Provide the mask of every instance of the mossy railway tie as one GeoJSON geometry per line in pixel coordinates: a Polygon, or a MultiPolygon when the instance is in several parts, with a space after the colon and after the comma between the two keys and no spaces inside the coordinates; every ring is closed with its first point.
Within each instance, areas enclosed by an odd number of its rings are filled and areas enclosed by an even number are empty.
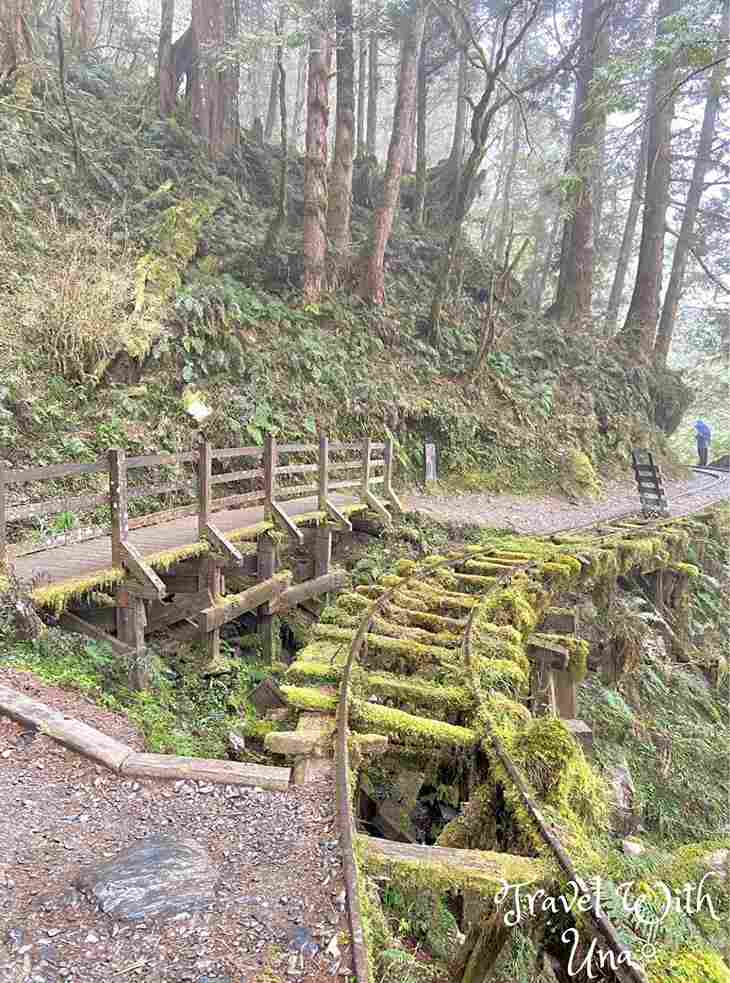
{"type": "MultiPolygon", "coordinates": [[[[473,892],[479,879],[486,897],[493,898],[501,881],[537,884],[571,868],[570,856],[535,804],[537,800],[509,756],[513,738],[533,719],[525,704],[530,702],[533,713],[566,718],[566,738],[580,761],[583,753],[572,737],[575,685],[588,669],[588,644],[579,638],[573,612],[555,606],[562,594],[600,590],[624,574],[662,570],[681,581],[697,571],[686,561],[693,534],[714,520],[705,519],[603,523],[599,529],[560,537],[558,541],[525,537],[498,538],[460,554],[399,563],[376,583],[345,592],[324,613],[312,639],[289,668],[283,689],[287,702],[303,711],[338,715],[338,795],[358,981],[369,979],[368,910],[362,915],[364,880],[381,875],[430,888],[440,884],[446,892],[473,892]],[[458,831],[432,847],[416,843],[388,842],[357,833],[352,799],[359,769],[369,767],[368,747],[352,739],[367,734],[380,755],[387,741],[388,754],[412,761],[476,762],[473,771],[478,774],[480,755],[501,784],[514,788],[525,840],[519,854],[463,849],[458,831]],[[539,697],[546,680],[551,681],[547,701],[539,697]],[[570,691],[561,695],[556,678],[570,691]]],[[[618,959],[624,948],[610,922],[605,918],[590,928],[618,959]]],[[[620,963],[614,977],[622,983],[637,983],[645,977],[639,971],[620,963]]]]}

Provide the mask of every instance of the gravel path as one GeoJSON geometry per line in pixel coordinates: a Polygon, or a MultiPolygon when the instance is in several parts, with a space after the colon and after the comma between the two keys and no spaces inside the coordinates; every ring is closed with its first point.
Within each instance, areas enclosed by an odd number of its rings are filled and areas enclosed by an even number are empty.
{"type": "MultiPolygon", "coordinates": [[[[341,942],[347,927],[334,808],[334,789],[327,780],[281,793],[196,783],[133,782],[123,779],[41,736],[0,717],[0,983],[120,983],[143,979],[148,983],[270,983],[298,980],[317,983],[345,977],[349,972],[349,952],[341,942]],[[112,857],[122,848],[153,833],[190,835],[207,849],[218,875],[215,900],[208,910],[178,915],[166,921],[124,922],[98,912],[72,885],[80,867],[112,857]]],[[[26,691],[116,737],[141,746],[128,721],[92,706],[83,699],[25,677],[26,691]]],[[[0,671],[0,681],[17,687],[19,674],[0,671]]]]}
{"type": "MultiPolygon", "coordinates": [[[[564,498],[552,495],[530,497],[506,494],[470,493],[454,496],[414,494],[403,496],[405,508],[422,512],[435,519],[458,526],[473,525],[496,528],[507,528],[524,533],[545,534],[616,517],[626,513],[639,511],[638,496],[634,482],[605,482],[605,495],[599,500],[586,500],[573,504],[564,498]]],[[[730,498],[730,475],[715,479],[705,475],[695,475],[690,479],[665,482],[671,515],[679,515],[702,508],[717,501],[730,498]]]]}

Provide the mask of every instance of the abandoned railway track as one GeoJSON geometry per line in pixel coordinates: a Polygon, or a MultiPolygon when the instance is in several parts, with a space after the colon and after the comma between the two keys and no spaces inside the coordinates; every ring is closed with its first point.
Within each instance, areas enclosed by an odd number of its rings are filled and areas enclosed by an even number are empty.
{"type": "MultiPolygon", "coordinates": [[[[678,517],[647,520],[633,514],[569,530],[542,540],[514,536],[508,548],[494,544],[415,565],[402,564],[380,584],[341,596],[313,647],[304,650],[290,671],[290,679],[312,690],[312,697],[290,691],[288,696],[304,708],[337,709],[337,798],[352,934],[354,963],[358,983],[372,980],[367,921],[363,919],[364,869],[418,877],[417,867],[437,866],[449,873],[454,889],[472,890],[480,875],[493,888],[510,879],[504,876],[513,857],[476,850],[388,844],[359,833],[353,800],[354,777],[364,752],[358,744],[358,764],[350,762],[354,734],[382,733],[395,748],[410,753],[432,743],[455,746],[465,755],[480,746],[504,785],[511,785],[543,849],[533,852],[549,857],[591,902],[592,933],[611,954],[612,977],[623,983],[643,983],[648,977],[623,944],[618,931],[594,899],[556,831],[545,818],[528,783],[506,746],[492,712],[504,693],[484,687],[484,626],[491,627],[488,647],[510,647],[509,629],[531,661],[529,678],[522,678],[521,699],[531,691],[533,711],[565,716],[555,694],[557,678],[565,696],[585,670],[579,638],[562,638],[567,662],[547,664],[544,658],[560,656],[560,644],[541,649],[540,621],[550,621],[550,601],[567,586],[587,585],[632,569],[669,572],[680,584],[688,575],[682,560],[675,560],[690,536],[678,517]],[[547,706],[541,707],[535,689],[548,678],[550,694],[547,706]],[[520,554],[519,539],[531,553],[539,542],[538,555],[520,554]],[[323,684],[340,682],[338,699],[323,684]],[[523,610],[518,596],[508,594],[522,588],[523,610]],[[454,678],[467,685],[453,686],[454,678]]],[[[481,973],[499,952],[499,942],[487,951],[477,922],[476,938],[467,937],[460,967],[469,980],[469,960],[480,962],[481,973]]],[[[571,719],[568,726],[580,734],[580,725],[571,719]]],[[[713,482],[724,476],[707,469],[713,482]]]]}

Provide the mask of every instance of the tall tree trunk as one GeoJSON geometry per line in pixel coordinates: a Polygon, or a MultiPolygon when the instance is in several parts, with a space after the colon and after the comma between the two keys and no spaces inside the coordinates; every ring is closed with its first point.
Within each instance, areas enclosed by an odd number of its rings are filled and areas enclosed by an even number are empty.
{"type": "Polygon", "coordinates": [[[353,13],[352,0],[337,0],[335,9],[337,46],[336,63],[337,92],[335,149],[330,180],[328,212],[328,233],[336,254],[343,255],[349,251],[350,242],[351,194],[352,190],[354,118],[354,74],[353,13]]]}
{"type": "Polygon", "coordinates": [[[463,159],[466,127],[466,112],[467,58],[466,51],[463,47],[459,52],[457,78],[457,94],[455,118],[451,149],[449,157],[449,170],[454,180],[454,188],[458,183],[463,159]]]}
{"type": "Polygon", "coordinates": [[[428,83],[426,65],[428,50],[428,45],[424,37],[420,51],[418,65],[416,112],[417,119],[416,134],[416,171],[414,217],[417,226],[423,227],[425,216],[425,204],[427,189],[427,117],[428,83]]]}
{"type": "Polygon", "coordinates": [[[305,80],[307,61],[307,46],[303,45],[300,49],[298,58],[295,103],[290,135],[290,142],[295,151],[298,148],[301,125],[301,118],[305,96],[305,80]]]}
{"type": "MultiPolygon", "coordinates": [[[[223,70],[222,90],[223,108],[223,145],[227,150],[240,144],[240,137],[239,90],[240,86],[240,63],[237,58],[228,62],[223,70]]],[[[240,23],[240,0],[224,0],[225,34],[227,43],[233,43],[238,35],[240,23]]]]}
{"type": "Polygon", "coordinates": [[[623,298],[626,275],[631,257],[637,222],[642,201],[642,196],[646,174],[648,139],[648,122],[644,124],[641,142],[635,166],[631,198],[626,218],[604,324],[604,334],[610,338],[615,332],[619,311],[623,298]]]}
{"type": "Polygon", "coordinates": [[[710,77],[701,131],[679,237],[676,243],[671,273],[664,301],[654,349],[654,360],[661,366],[666,365],[672,339],[678,305],[682,290],[688,256],[692,243],[697,214],[704,189],[704,180],[709,164],[720,105],[723,85],[727,70],[730,28],[730,0],[724,0],[722,19],[720,27],[720,42],[716,55],[714,67],[710,77]]]}
{"type": "Polygon", "coordinates": [[[384,301],[384,255],[391,231],[398,199],[403,164],[407,151],[407,144],[411,136],[414,119],[418,62],[419,52],[424,30],[426,10],[423,4],[418,2],[413,13],[403,15],[405,20],[393,125],[384,179],[381,204],[376,213],[371,240],[363,255],[363,273],[360,288],[361,296],[372,303],[381,305],[384,301]]]}
{"type": "MultiPolygon", "coordinates": [[[[671,172],[671,130],[675,101],[671,90],[675,75],[674,59],[661,61],[656,67],[650,90],[648,105],[648,140],[647,167],[641,240],[635,284],[627,316],[620,337],[625,348],[632,354],[651,354],[657,326],[662,280],[666,215],[668,207],[671,172]]],[[[665,20],[678,12],[682,0],[660,0],[658,15],[657,40],[660,45],[668,29],[665,20]]]]}
{"type": "Polygon", "coordinates": [[[594,258],[593,199],[593,184],[596,148],[603,111],[596,107],[590,91],[596,65],[596,51],[599,29],[599,0],[582,0],[580,60],[577,72],[575,103],[568,170],[575,175],[576,187],[572,213],[565,225],[561,265],[555,304],[551,312],[557,318],[569,324],[583,324],[591,318],[594,258]]]}
{"type": "Polygon", "coordinates": [[[370,34],[368,60],[367,124],[366,135],[366,149],[368,157],[377,157],[378,96],[379,92],[379,61],[377,27],[377,18],[375,27],[370,34]]]}
{"type": "Polygon", "coordinates": [[[560,210],[557,209],[554,216],[544,258],[544,261],[536,293],[536,303],[538,307],[542,305],[542,300],[544,296],[553,261],[553,257],[556,247],[561,226],[561,221],[560,210]]]}
{"type": "MultiPolygon", "coordinates": [[[[264,253],[269,254],[275,251],[279,239],[287,223],[289,146],[287,128],[286,75],[284,64],[283,37],[282,43],[277,46],[277,61],[279,76],[278,94],[279,100],[280,132],[281,164],[277,207],[276,212],[268,231],[264,244],[264,253]]],[[[283,29],[283,25],[277,25],[277,33],[281,35],[283,29]]]]}
{"type": "Polygon", "coordinates": [[[547,234],[547,218],[544,198],[540,197],[530,225],[530,238],[534,244],[532,254],[532,258],[526,278],[526,294],[528,304],[536,308],[540,307],[540,299],[537,295],[540,275],[541,244],[545,242],[547,234]]]}
{"type": "Polygon", "coordinates": [[[317,303],[320,299],[324,283],[326,248],[327,170],[328,145],[327,138],[329,118],[329,98],[328,91],[332,52],[330,40],[325,32],[313,34],[310,40],[307,87],[307,113],[304,192],[304,303],[317,303]]]}
{"type": "Polygon", "coordinates": [[[276,121],[278,94],[278,87],[279,75],[277,53],[274,52],[272,69],[270,78],[267,113],[264,129],[264,141],[267,143],[271,141],[276,121]]]}
{"type": "Polygon", "coordinates": [[[172,50],[172,35],[175,7],[175,0],[162,0],[158,57],[159,99],[160,114],[164,117],[174,114],[176,103],[176,75],[172,50]]]}
{"type": "Polygon", "coordinates": [[[520,144],[520,131],[521,121],[518,103],[514,102],[512,106],[512,144],[510,154],[505,173],[505,177],[502,194],[502,204],[500,218],[494,250],[494,255],[498,268],[505,262],[505,247],[507,243],[510,225],[510,196],[513,190],[512,185],[517,164],[520,144]]]}
{"type": "Polygon", "coordinates": [[[357,159],[364,159],[366,152],[365,138],[366,124],[367,59],[367,40],[364,28],[365,5],[364,0],[360,0],[360,6],[359,10],[360,24],[358,35],[358,79],[357,102],[357,140],[356,153],[357,159]]]}
{"type": "Polygon", "coordinates": [[[194,59],[197,65],[192,85],[191,104],[193,127],[207,142],[210,159],[217,159],[222,156],[224,148],[224,128],[226,91],[222,72],[215,63],[215,56],[221,49],[225,40],[225,20],[223,0],[193,0],[191,13],[194,59]]]}

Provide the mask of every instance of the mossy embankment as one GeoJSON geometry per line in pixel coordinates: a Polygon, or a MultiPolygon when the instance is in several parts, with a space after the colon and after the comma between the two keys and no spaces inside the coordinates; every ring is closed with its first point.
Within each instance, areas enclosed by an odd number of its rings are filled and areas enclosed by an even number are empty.
{"type": "MultiPolygon", "coordinates": [[[[195,425],[185,408],[185,395],[194,390],[212,411],[204,427],[216,446],[259,443],[268,429],[286,440],[311,438],[319,427],[342,436],[390,432],[398,439],[400,472],[412,478],[420,473],[424,437],[436,441],[442,476],[467,487],[526,489],[537,485],[561,487],[570,494],[594,494],[598,488],[595,469],[624,465],[632,443],[664,444],[654,424],[659,418],[670,430],[676,416],[663,404],[680,405],[685,397],[675,379],[660,380],[646,367],[627,366],[611,344],[589,336],[570,337],[523,306],[517,291],[502,315],[504,331],[479,372],[473,372],[483,313],[470,299],[490,273],[478,252],[466,250],[462,289],[452,300],[436,347],[425,324],[433,276],[444,243],[416,232],[405,209],[400,213],[386,259],[387,304],[378,310],[361,306],[343,284],[316,306],[302,304],[302,160],[291,162],[290,225],[275,256],[263,255],[262,245],[273,206],[277,153],[246,136],[231,157],[214,168],[183,120],[160,121],[132,83],[88,67],[69,79],[70,104],[82,134],[85,166],[74,172],[62,113],[49,88],[38,95],[43,112],[7,111],[0,121],[4,165],[0,180],[0,426],[3,459],[12,467],[69,460],[91,461],[110,446],[124,446],[131,452],[189,449],[195,425]]],[[[364,241],[373,212],[355,199],[353,249],[364,241]]]]}

